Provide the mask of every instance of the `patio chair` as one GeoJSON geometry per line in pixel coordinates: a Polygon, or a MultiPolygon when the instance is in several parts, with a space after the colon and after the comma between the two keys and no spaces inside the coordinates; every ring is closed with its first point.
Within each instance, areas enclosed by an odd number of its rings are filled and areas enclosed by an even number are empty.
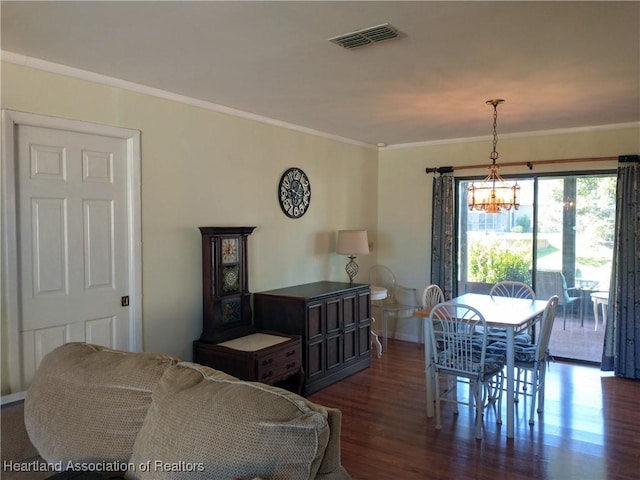
{"type": "Polygon", "coordinates": [[[558,306],[562,307],[563,317],[563,330],[566,329],[566,306],[573,306],[576,304],[580,305],[581,296],[572,296],[569,292],[575,288],[568,287],[565,277],[561,271],[549,271],[537,270],[536,275],[535,291],[537,299],[544,300],[550,299],[553,295],[558,296],[558,306]]]}

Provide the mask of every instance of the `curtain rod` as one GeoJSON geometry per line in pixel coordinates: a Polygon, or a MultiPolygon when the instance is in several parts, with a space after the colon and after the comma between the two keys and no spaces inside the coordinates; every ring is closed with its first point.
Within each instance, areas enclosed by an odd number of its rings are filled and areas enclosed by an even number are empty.
{"type": "MultiPolygon", "coordinates": [[[[542,160],[525,162],[525,161],[520,162],[502,163],[498,164],[499,167],[520,166],[527,166],[529,170],[532,170],[534,165],[565,163],[601,162],[610,161],[629,161],[621,158],[634,157],[639,157],[637,156],[622,156],[620,157],[609,157],[587,158],[566,159],[548,160],[542,160]]],[[[490,167],[492,164],[483,164],[481,165],[470,165],[451,167],[453,166],[430,168],[428,167],[425,169],[426,173],[450,173],[455,170],[474,169],[481,168],[485,169],[490,167]]]]}

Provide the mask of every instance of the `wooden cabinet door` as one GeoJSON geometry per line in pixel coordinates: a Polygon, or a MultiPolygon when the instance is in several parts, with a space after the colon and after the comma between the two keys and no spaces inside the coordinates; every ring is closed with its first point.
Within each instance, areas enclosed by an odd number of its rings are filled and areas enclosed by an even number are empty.
{"type": "Polygon", "coordinates": [[[341,297],[335,297],[325,300],[325,319],[326,331],[325,335],[326,353],[326,366],[327,372],[340,367],[343,361],[343,348],[342,344],[343,328],[343,301],[341,297]]]}
{"type": "Polygon", "coordinates": [[[325,354],[324,329],[325,305],[323,301],[315,301],[307,304],[306,311],[306,361],[304,366],[306,374],[306,379],[311,380],[323,376],[325,371],[325,354]]]}
{"type": "Polygon", "coordinates": [[[357,326],[358,322],[358,293],[353,293],[344,296],[342,300],[343,304],[343,363],[349,363],[357,360],[359,353],[358,342],[359,344],[359,335],[357,326]]]}

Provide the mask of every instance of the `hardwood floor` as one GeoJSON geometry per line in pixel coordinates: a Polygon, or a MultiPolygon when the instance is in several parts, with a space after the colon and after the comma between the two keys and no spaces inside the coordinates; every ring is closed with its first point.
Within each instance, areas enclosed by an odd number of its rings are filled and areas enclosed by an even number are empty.
{"type": "Polygon", "coordinates": [[[389,347],[380,360],[373,355],[371,367],[309,396],[310,400],[342,410],[342,462],[354,480],[391,479],[482,479],[601,480],[636,479],[640,477],[638,458],[640,450],[640,411],[637,406],[640,395],[640,382],[615,377],[594,367],[553,362],[547,373],[547,388],[544,414],[538,415],[534,427],[528,425],[528,400],[521,399],[516,408],[515,438],[507,441],[505,423],[501,427],[495,423],[495,412],[489,410],[485,413],[483,441],[474,439],[473,412],[460,405],[460,414],[455,417],[452,404],[442,404],[442,430],[436,432],[433,419],[427,419],[425,414],[424,351],[418,344],[389,339],[389,347]]]}
{"type": "Polygon", "coordinates": [[[602,357],[603,345],[605,328],[602,324],[602,319],[600,319],[598,330],[594,330],[594,318],[590,304],[588,310],[585,306],[585,312],[582,321],[578,312],[567,312],[565,323],[561,313],[557,315],[555,319],[549,347],[551,354],[555,357],[567,359],[573,359],[580,362],[589,362],[600,365],[602,357]]]}

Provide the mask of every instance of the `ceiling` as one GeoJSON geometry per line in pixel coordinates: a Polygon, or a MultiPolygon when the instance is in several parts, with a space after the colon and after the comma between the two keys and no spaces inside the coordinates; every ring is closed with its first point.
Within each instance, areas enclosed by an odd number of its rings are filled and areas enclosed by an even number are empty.
{"type": "Polygon", "coordinates": [[[492,109],[484,101],[495,98],[507,99],[498,109],[498,134],[504,134],[613,125],[640,121],[640,2],[576,2],[346,1],[108,2],[1,2],[1,50],[88,71],[208,102],[359,143],[396,145],[491,135],[492,109]],[[386,23],[402,32],[399,38],[349,50],[328,41],[330,37],[386,23]]]}

